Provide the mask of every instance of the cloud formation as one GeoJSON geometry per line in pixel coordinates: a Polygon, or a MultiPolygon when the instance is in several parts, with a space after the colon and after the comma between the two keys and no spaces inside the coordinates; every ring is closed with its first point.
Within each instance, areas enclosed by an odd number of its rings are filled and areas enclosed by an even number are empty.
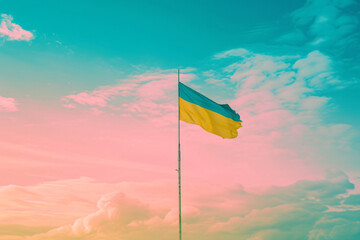
{"type": "Polygon", "coordinates": [[[13,17],[9,15],[5,14],[1,14],[2,19],[0,25],[0,37],[2,37],[9,41],[29,41],[33,39],[34,35],[30,32],[23,29],[19,25],[12,22],[13,21],[13,17]]]}
{"type": "MultiPolygon", "coordinates": [[[[330,239],[334,240],[355,239],[360,234],[359,219],[360,208],[359,195],[351,195],[347,193],[355,187],[343,172],[329,172],[326,178],[315,181],[302,180],[288,186],[267,188],[269,189],[246,191],[240,186],[231,186],[227,189],[212,189],[203,185],[194,184],[188,191],[185,199],[183,211],[183,224],[184,236],[190,238],[215,240],[220,238],[228,240],[236,238],[240,240],[257,239],[267,240],[272,239],[283,240],[290,238],[296,240],[309,239],[313,240],[330,239]],[[205,186],[206,192],[202,190],[205,186]]],[[[8,235],[0,234],[1,239],[26,239],[30,240],[57,239],[101,239],[106,240],[115,239],[177,239],[177,227],[176,194],[169,194],[168,189],[174,188],[173,184],[164,182],[160,185],[154,182],[140,183],[127,182],[115,184],[98,183],[88,179],[73,180],[45,183],[37,186],[23,187],[0,187],[1,201],[20,207],[25,215],[19,218],[17,211],[7,211],[0,221],[0,233],[10,224],[6,224],[17,215],[18,226],[11,225],[14,231],[8,231],[8,235]],[[59,212],[46,205],[54,203],[43,201],[43,195],[48,193],[51,188],[52,202],[64,201],[68,207],[59,212]],[[61,220],[64,224],[51,227],[47,218],[54,219],[65,214],[73,215],[73,220],[61,220]],[[42,207],[42,214],[32,216],[32,221],[27,220],[26,212],[42,207]],[[85,190],[91,193],[97,193],[88,199],[78,198],[85,190]],[[96,203],[94,196],[112,189],[112,193],[104,193],[96,203]],[[17,198],[20,194],[23,201],[11,202],[11,198],[17,198]],[[165,199],[170,200],[161,204],[153,204],[165,199]],[[86,214],[80,206],[87,206],[86,214]],[[15,231],[28,227],[28,231],[15,231]]]]}
{"type": "MultiPolygon", "coordinates": [[[[325,164],[343,169],[349,164],[355,166],[357,153],[353,140],[355,136],[352,126],[338,122],[329,122],[326,116],[330,113],[336,115],[334,99],[326,95],[327,90],[338,91],[342,88],[348,86],[347,82],[338,77],[338,73],[334,67],[333,58],[318,50],[312,51],[304,55],[285,55],[273,56],[240,49],[233,49],[217,55],[218,64],[223,64],[222,72],[211,74],[210,78],[222,79],[222,89],[227,89],[222,98],[233,96],[228,100],[224,100],[240,113],[244,125],[239,136],[239,142],[235,141],[227,144],[233,144],[234,150],[239,143],[245,150],[238,149],[235,154],[240,158],[253,159],[242,167],[257,166],[258,170],[252,174],[262,173],[257,176],[261,178],[270,174],[266,169],[299,169],[312,165],[311,169],[303,169],[302,176],[313,171],[322,171],[316,168],[325,164]],[[339,157],[348,163],[338,162],[339,157]],[[261,153],[255,153],[255,149],[261,149],[261,153]],[[295,165],[290,167],[291,162],[295,165]]],[[[284,172],[279,170],[277,175],[273,174],[272,180],[280,176],[286,178],[284,172]]],[[[218,83],[206,82],[215,89],[219,89],[218,83]]],[[[252,182],[257,181],[251,178],[252,182]]],[[[296,173],[291,176],[295,177],[296,173]]]]}
{"type": "Polygon", "coordinates": [[[18,106],[18,104],[14,98],[9,98],[0,96],[0,112],[13,112],[18,111],[17,104],[18,106]]]}
{"type": "MultiPolygon", "coordinates": [[[[236,109],[240,109],[244,118],[244,123],[249,130],[263,131],[263,133],[268,133],[273,129],[280,130],[285,133],[289,128],[302,125],[304,127],[318,127],[324,124],[320,112],[325,110],[332,98],[320,94],[323,90],[331,88],[336,88],[340,85],[345,86],[336,76],[336,73],[332,66],[331,58],[318,51],[313,51],[305,56],[272,56],[245,51],[240,51],[247,56],[238,56],[233,63],[225,67],[223,71],[227,76],[228,80],[223,82],[232,89],[235,96],[231,103],[236,109]]],[[[240,52],[236,50],[230,50],[222,56],[234,56],[230,51],[240,52]]]]}
{"type": "MultiPolygon", "coordinates": [[[[354,136],[351,125],[341,123],[331,122],[325,117],[328,112],[333,111],[333,99],[325,94],[328,89],[336,90],[345,85],[337,75],[332,58],[320,51],[311,51],[306,54],[289,56],[285,55],[275,56],[257,53],[246,49],[233,49],[217,55],[212,64],[220,70],[203,72],[203,79],[187,73],[183,75],[191,80],[188,85],[221,103],[229,103],[241,116],[244,125],[238,138],[231,141],[222,141],[216,137],[205,133],[197,126],[182,124],[182,140],[191,154],[190,159],[197,163],[191,171],[194,177],[197,171],[202,171],[202,164],[206,164],[209,170],[201,175],[202,180],[210,181],[214,173],[223,181],[240,182],[247,187],[263,185],[285,185],[301,179],[317,179],[324,174],[323,163],[328,166],[345,170],[348,163],[353,163],[355,155],[352,140],[354,136]],[[218,172],[218,160],[222,158],[225,151],[227,155],[226,166],[222,165],[223,173],[218,172]],[[336,160],[345,154],[349,156],[341,164],[336,160]],[[234,169],[238,169],[238,174],[232,178],[228,173],[234,169]],[[298,169],[295,173],[289,170],[298,169]],[[205,90],[203,83],[207,83],[205,90]]],[[[112,113],[116,116],[120,116],[121,120],[116,119],[117,124],[127,125],[129,120],[141,119],[141,124],[136,127],[143,138],[148,137],[154,144],[162,146],[176,140],[170,132],[175,134],[177,117],[176,106],[176,71],[170,70],[132,76],[121,81],[116,86],[102,86],[90,92],[86,92],[65,96],[63,100],[68,108],[84,108],[98,114],[112,113]],[[91,105],[93,101],[85,102],[82,97],[83,93],[87,97],[99,99],[100,105],[91,105]],[[167,126],[160,138],[155,138],[150,129],[159,132],[162,126],[167,126]]],[[[161,149],[162,156],[155,155],[154,160],[163,156],[171,156],[171,150],[161,149]]],[[[138,142],[138,135],[124,133],[130,141],[138,142]]],[[[107,139],[116,133],[108,133],[107,139]]]]}
{"type": "Polygon", "coordinates": [[[310,47],[321,48],[330,47],[334,50],[343,52],[349,49],[357,48],[360,40],[359,27],[360,21],[358,17],[359,1],[347,0],[342,1],[334,0],[308,0],[303,7],[297,10],[292,13],[292,18],[294,25],[294,30],[280,37],[278,41],[287,43],[288,44],[304,44],[310,47]]]}
{"type": "MultiPolygon", "coordinates": [[[[64,103],[63,106],[67,108],[76,108],[77,105],[82,105],[92,107],[91,111],[101,113],[100,109],[121,112],[125,116],[133,116],[141,118],[150,119],[161,124],[161,121],[155,119],[159,118],[164,119],[163,123],[165,123],[167,118],[174,118],[176,111],[176,99],[175,95],[177,84],[177,74],[172,70],[162,70],[155,73],[151,72],[133,76],[129,76],[127,79],[122,79],[119,84],[111,86],[102,86],[90,92],[83,92],[65,96],[60,100],[64,103]]],[[[182,81],[187,82],[194,77],[194,75],[185,70],[182,74],[182,81]]]]}

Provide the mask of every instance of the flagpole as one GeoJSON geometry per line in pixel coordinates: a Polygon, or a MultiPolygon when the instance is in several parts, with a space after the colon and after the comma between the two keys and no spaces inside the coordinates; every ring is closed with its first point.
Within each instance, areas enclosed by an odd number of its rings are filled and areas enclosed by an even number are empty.
{"type": "Polygon", "coordinates": [[[181,160],[180,141],[180,104],[179,100],[180,92],[180,85],[179,87],[180,79],[180,69],[178,69],[178,170],[177,168],[178,174],[178,182],[179,200],[179,240],[182,240],[182,227],[181,222],[182,224],[181,217],[181,160]]]}

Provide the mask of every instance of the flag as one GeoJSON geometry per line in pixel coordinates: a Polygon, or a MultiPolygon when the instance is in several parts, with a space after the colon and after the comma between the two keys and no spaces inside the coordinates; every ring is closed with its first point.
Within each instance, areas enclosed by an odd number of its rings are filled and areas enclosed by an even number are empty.
{"type": "Polygon", "coordinates": [[[203,129],[209,132],[220,136],[224,138],[236,138],[238,135],[237,129],[241,127],[241,123],[240,116],[227,104],[219,104],[215,102],[180,82],[179,83],[179,114],[180,120],[187,122],[187,123],[200,125],[203,129]]]}

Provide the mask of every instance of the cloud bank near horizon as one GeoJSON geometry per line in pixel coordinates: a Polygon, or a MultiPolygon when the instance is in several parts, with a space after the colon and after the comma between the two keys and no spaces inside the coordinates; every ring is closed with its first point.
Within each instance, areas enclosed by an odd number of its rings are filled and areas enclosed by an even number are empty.
{"type": "MultiPolygon", "coordinates": [[[[123,239],[177,239],[177,227],[176,192],[172,182],[159,182],[136,183],[126,182],[114,184],[96,182],[88,178],[78,179],[45,183],[33,186],[9,186],[0,188],[2,215],[0,219],[0,239],[27,239],[31,240],[54,239],[111,239],[115,237],[123,239]],[[66,211],[56,211],[52,205],[60,203],[66,211]],[[83,198],[85,191],[91,191],[89,197],[83,198]],[[13,201],[21,196],[23,201],[13,201]],[[50,195],[50,201],[43,201],[50,195]],[[70,208],[73,215],[67,215],[70,208]],[[37,215],[31,214],[36,209],[37,215]],[[14,209],[22,209],[21,213],[14,209]]],[[[184,219],[184,236],[199,239],[234,239],[289,239],[300,240],[304,239],[317,240],[323,239],[342,240],[349,236],[360,236],[359,218],[360,206],[359,195],[348,193],[355,188],[343,172],[328,172],[327,177],[316,181],[302,180],[287,186],[247,191],[239,185],[223,189],[214,188],[202,191],[202,185],[185,186],[183,215],[184,219]]]]}

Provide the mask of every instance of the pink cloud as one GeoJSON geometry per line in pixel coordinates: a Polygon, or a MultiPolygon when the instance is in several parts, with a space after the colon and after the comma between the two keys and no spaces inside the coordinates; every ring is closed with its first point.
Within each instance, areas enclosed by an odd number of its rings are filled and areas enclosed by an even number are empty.
{"type": "Polygon", "coordinates": [[[25,41],[29,41],[35,37],[32,33],[21,28],[18,24],[12,23],[13,18],[12,17],[12,16],[5,14],[1,14],[2,20],[0,26],[0,37],[4,37],[8,40],[11,41],[15,40],[20,41],[24,40],[25,41]]]}
{"type": "Polygon", "coordinates": [[[165,98],[167,97],[165,93],[170,90],[175,90],[177,86],[177,78],[178,77],[173,74],[171,74],[164,79],[155,81],[152,81],[144,84],[137,89],[136,94],[139,98],[144,99],[160,100],[165,98]]]}
{"type": "MultiPolygon", "coordinates": [[[[133,84],[129,83],[130,84],[121,84],[117,86],[105,86],[101,87],[98,89],[91,92],[84,92],[77,94],[70,95],[66,96],[61,99],[63,102],[68,103],[72,101],[79,104],[84,105],[103,107],[106,107],[109,101],[111,101],[114,96],[119,95],[125,96],[129,95],[132,90],[136,85],[137,84],[133,84]]],[[[72,105],[74,105],[73,102],[72,105]]]]}
{"type": "Polygon", "coordinates": [[[90,112],[95,115],[99,115],[103,112],[97,108],[90,108],[89,111],[90,112]]]}
{"type": "Polygon", "coordinates": [[[64,97],[63,101],[66,102],[68,102],[70,98],[71,99],[78,103],[83,105],[86,104],[92,106],[98,106],[102,107],[106,106],[107,102],[107,100],[106,102],[107,97],[101,96],[97,96],[94,94],[90,94],[83,92],[85,93],[81,93],[74,95],[69,95],[65,97],[64,97]]]}
{"type": "MultiPolygon", "coordinates": [[[[172,159],[176,146],[177,115],[176,96],[176,73],[164,73],[144,74],[130,77],[113,86],[102,86],[92,91],[67,96],[63,100],[65,104],[78,107],[81,101],[84,105],[86,111],[69,111],[65,109],[59,112],[46,110],[35,116],[31,127],[20,126],[2,119],[0,126],[7,126],[7,137],[12,140],[12,147],[7,143],[0,143],[0,149],[8,160],[3,168],[8,170],[1,181],[6,182],[33,182],[70,177],[86,176],[109,181],[117,181],[121,179],[150,179],[153,174],[159,177],[169,178],[168,168],[175,169],[172,162],[163,159],[172,159]],[[19,135],[10,135],[9,128],[19,131],[19,135]],[[18,170],[12,175],[11,170],[17,166],[18,170]],[[153,88],[160,89],[152,95],[153,88]],[[43,166],[50,171],[42,172],[43,166]],[[101,118],[95,115],[101,111],[101,118]]],[[[224,183],[232,183],[237,182],[249,187],[275,184],[280,185],[288,184],[301,179],[314,179],[322,176],[323,170],[319,165],[315,153],[319,150],[309,149],[311,146],[320,148],[325,142],[318,144],[322,138],[331,138],[327,135],[315,133],[319,125],[308,126],[308,119],[316,117],[313,109],[288,107],[291,101],[277,94],[287,92],[293,84],[287,85],[277,83],[290,82],[295,73],[272,76],[269,80],[253,88],[243,89],[241,85],[236,89],[235,99],[227,102],[241,114],[244,126],[239,132],[239,138],[231,141],[226,141],[203,131],[200,127],[181,123],[183,150],[190,168],[187,172],[189,179],[198,179],[209,182],[218,180],[224,183]],[[226,165],[220,164],[224,171],[218,172],[219,164],[225,161],[226,165]],[[301,115],[297,113],[299,109],[307,114],[301,115]],[[238,174],[230,174],[236,168],[238,174]],[[289,169],[298,169],[295,173],[289,169]]],[[[296,107],[306,102],[301,87],[296,107]]],[[[337,151],[336,142],[330,142],[330,151],[337,151]]],[[[342,149],[349,142],[344,139],[342,149]]],[[[281,67],[289,64],[280,63],[281,67]]],[[[323,106],[319,104],[316,109],[323,106]]]]}
{"type": "MultiPolygon", "coordinates": [[[[176,103],[176,74],[167,72],[149,73],[128,77],[115,86],[102,86],[92,91],[69,95],[63,99],[64,103],[73,106],[85,105],[85,111],[70,111],[63,109],[59,112],[47,110],[35,115],[31,127],[23,126],[3,120],[0,125],[1,130],[7,128],[7,137],[12,140],[12,147],[7,143],[0,143],[1,152],[8,160],[3,169],[11,170],[18,166],[18,170],[13,174],[7,170],[3,177],[2,182],[32,182],[69,177],[87,176],[102,180],[115,181],[122,179],[149,179],[154,174],[159,177],[169,178],[168,168],[175,169],[172,162],[163,159],[172,159],[177,146],[176,139],[177,108],[176,103]],[[19,135],[12,135],[9,129],[17,130],[19,135]],[[50,170],[42,173],[43,166],[50,170]],[[95,115],[101,111],[101,118],[95,115]]],[[[318,117],[314,112],[325,106],[319,103],[315,106],[315,110],[307,107],[313,101],[306,101],[311,92],[304,94],[303,85],[294,85],[298,80],[287,59],[274,58],[274,63],[268,63],[269,67],[279,62],[280,67],[275,67],[276,71],[283,69],[281,73],[268,73],[270,79],[245,90],[240,83],[235,89],[235,99],[227,102],[241,114],[244,126],[239,132],[239,138],[227,142],[202,130],[197,126],[182,124],[182,142],[186,158],[190,168],[187,172],[189,178],[210,182],[215,181],[213,177],[224,183],[238,182],[248,187],[276,184],[285,185],[304,178],[313,179],[323,175],[323,169],[319,165],[316,147],[320,149],[326,141],[320,141],[331,137],[322,133],[317,134],[317,130],[322,124],[309,125],[310,120],[318,117]],[[295,94],[299,101],[287,98],[295,94]],[[236,168],[238,174],[230,174],[236,168]],[[218,171],[220,164],[224,171],[218,171]],[[291,169],[298,169],[294,173],[291,169]]],[[[327,154],[332,155],[331,151],[337,152],[340,145],[335,142],[329,142],[327,154]]],[[[262,61],[251,64],[252,68],[257,69],[256,74],[263,74],[257,64],[261,65],[262,61]]],[[[348,142],[345,138],[341,145],[344,150],[348,142]]],[[[332,128],[329,124],[324,128],[332,128]]],[[[271,57],[266,57],[267,62],[271,57]]]]}
{"type": "Polygon", "coordinates": [[[71,226],[71,230],[75,235],[79,235],[91,232],[97,229],[102,223],[107,222],[111,222],[112,220],[116,220],[114,225],[125,225],[130,224],[134,217],[138,219],[144,219],[148,218],[148,213],[147,206],[137,200],[126,197],[123,193],[111,193],[103,196],[97,203],[98,211],[87,216],[82,218],[77,219],[71,226]]]}
{"type": "Polygon", "coordinates": [[[149,100],[138,100],[137,102],[122,105],[124,110],[138,115],[140,114],[151,117],[162,116],[168,113],[172,113],[177,111],[177,108],[175,104],[167,103],[165,103],[159,104],[149,100]]]}
{"type": "MultiPolygon", "coordinates": [[[[61,99],[64,102],[68,103],[71,101],[82,105],[97,106],[102,108],[107,107],[109,102],[115,99],[116,96],[120,96],[124,97],[131,96],[143,97],[152,98],[158,98],[162,96],[164,87],[161,87],[162,84],[156,82],[162,79],[168,79],[170,75],[165,75],[161,74],[157,75],[152,74],[148,75],[144,75],[134,76],[124,80],[117,85],[113,86],[102,86],[95,90],[91,92],[84,92],[76,94],[66,96],[61,99]],[[150,91],[155,89],[150,86],[153,85],[159,86],[158,91],[154,93],[150,91]]],[[[164,84],[167,81],[163,81],[164,84]]]]}
{"type": "MultiPolygon", "coordinates": [[[[117,111],[126,114],[146,119],[161,118],[166,115],[177,112],[176,103],[177,75],[176,70],[166,70],[153,73],[147,73],[139,75],[130,76],[126,79],[121,80],[120,83],[114,86],[102,86],[91,92],[84,92],[66,96],[61,99],[65,104],[62,106],[69,108],[74,108],[76,103],[82,105],[95,106],[101,108],[106,111],[105,109],[117,111]]],[[[181,76],[182,82],[187,82],[194,78],[194,75],[188,70],[184,70],[181,76]]]]}
{"type": "Polygon", "coordinates": [[[66,108],[76,108],[76,105],[71,103],[72,104],[63,104],[62,106],[66,108]]]}
{"type": "Polygon", "coordinates": [[[17,105],[18,105],[14,98],[8,98],[0,96],[0,112],[13,112],[18,111],[17,105]]]}

